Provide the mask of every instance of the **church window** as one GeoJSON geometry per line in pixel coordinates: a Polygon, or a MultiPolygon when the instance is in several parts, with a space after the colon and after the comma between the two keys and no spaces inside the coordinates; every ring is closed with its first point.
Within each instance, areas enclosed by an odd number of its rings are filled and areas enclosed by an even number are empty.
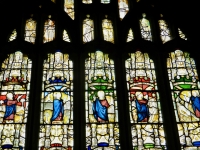
{"type": "Polygon", "coordinates": [[[185,40],[187,40],[186,36],[185,35],[181,30],[182,29],[178,28],[178,32],[180,37],[181,38],[185,40]]]}
{"type": "Polygon", "coordinates": [[[128,12],[129,11],[128,0],[118,0],[119,14],[120,19],[122,20],[128,12]]]}
{"type": "Polygon", "coordinates": [[[87,4],[92,4],[92,0],[82,0],[82,3],[87,4]]]}
{"type": "Polygon", "coordinates": [[[50,19],[49,19],[45,21],[44,28],[44,32],[43,43],[49,42],[54,40],[55,38],[55,21],[54,21],[50,19]]]}
{"type": "Polygon", "coordinates": [[[105,19],[102,21],[103,35],[105,41],[110,41],[108,42],[114,43],[114,32],[113,28],[112,21],[107,19],[105,19]]]}
{"type": "Polygon", "coordinates": [[[91,41],[94,40],[94,25],[93,20],[89,19],[89,15],[87,15],[87,17],[83,22],[83,43],[86,43],[91,41]]]}
{"type": "Polygon", "coordinates": [[[152,38],[150,24],[149,20],[148,20],[144,17],[146,17],[146,14],[144,13],[142,14],[143,18],[141,19],[140,20],[140,25],[141,35],[143,39],[150,41],[152,41],[152,38]]]}
{"type": "Polygon", "coordinates": [[[200,90],[199,92],[200,85],[198,76],[194,59],[189,57],[189,53],[181,51],[182,50],[177,50],[174,52],[169,53],[169,57],[167,60],[168,75],[170,83],[172,97],[177,125],[179,135],[180,143],[182,147],[182,150],[191,149],[198,149],[198,148],[200,144],[200,136],[199,132],[200,128],[200,94],[199,96],[200,90]]]}
{"type": "Polygon", "coordinates": [[[71,42],[70,39],[66,30],[63,30],[63,40],[67,42],[71,42]]]}
{"type": "Polygon", "coordinates": [[[71,18],[72,19],[74,20],[75,16],[74,7],[74,0],[64,0],[64,10],[71,18]]]}
{"type": "Polygon", "coordinates": [[[41,100],[40,124],[39,145],[39,149],[65,149],[65,148],[69,149],[73,149],[74,144],[73,133],[73,75],[73,64],[71,60],[69,60],[69,55],[61,53],[58,49],[55,54],[48,54],[48,59],[44,60],[42,89],[41,100]]]}
{"type": "Polygon", "coordinates": [[[36,23],[37,25],[36,21],[35,21],[31,18],[27,20],[26,19],[25,32],[25,41],[29,42],[34,44],[35,43],[36,33],[36,23]]]}
{"type": "Polygon", "coordinates": [[[114,66],[114,61],[107,56],[109,55],[104,53],[100,51],[96,51],[95,53],[88,53],[89,57],[85,61],[85,98],[86,120],[86,146],[88,150],[92,150],[101,148],[110,149],[120,149],[119,136],[118,112],[116,92],[116,86],[114,66]]]}
{"type": "Polygon", "coordinates": [[[165,20],[159,20],[158,23],[159,23],[160,31],[160,36],[163,43],[165,43],[171,40],[171,37],[170,30],[165,20]]]}
{"type": "Polygon", "coordinates": [[[130,27],[128,34],[127,41],[125,42],[129,42],[133,40],[134,38],[133,32],[131,28],[130,27]]]}
{"type": "Polygon", "coordinates": [[[25,145],[26,126],[28,114],[29,96],[30,92],[31,70],[32,66],[32,62],[26,55],[19,51],[8,55],[8,57],[3,61],[1,70],[0,75],[0,136],[1,134],[0,140],[0,144],[2,149],[20,149],[20,150],[24,149],[25,145]]]}
{"type": "Polygon", "coordinates": [[[8,42],[15,40],[17,37],[17,33],[16,29],[14,29],[11,34],[9,38],[8,42]]]}
{"type": "Polygon", "coordinates": [[[164,133],[162,117],[160,105],[160,99],[156,79],[155,68],[153,60],[149,58],[148,54],[137,51],[138,52],[128,54],[131,56],[125,61],[126,75],[127,86],[128,88],[129,106],[130,118],[132,134],[132,139],[133,149],[147,149],[151,148],[156,149],[166,149],[165,133],[164,133]]]}

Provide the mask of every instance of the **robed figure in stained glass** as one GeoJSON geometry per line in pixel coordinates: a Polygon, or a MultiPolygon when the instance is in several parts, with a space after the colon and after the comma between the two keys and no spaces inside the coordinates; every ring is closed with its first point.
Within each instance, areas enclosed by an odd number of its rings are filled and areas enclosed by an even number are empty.
{"type": "Polygon", "coordinates": [[[104,91],[98,91],[97,96],[98,94],[98,96],[94,102],[93,103],[93,111],[95,119],[100,122],[107,121],[108,121],[108,114],[107,109],[109,106],[108,102],[105,98],[105,94],[104,91]]]}

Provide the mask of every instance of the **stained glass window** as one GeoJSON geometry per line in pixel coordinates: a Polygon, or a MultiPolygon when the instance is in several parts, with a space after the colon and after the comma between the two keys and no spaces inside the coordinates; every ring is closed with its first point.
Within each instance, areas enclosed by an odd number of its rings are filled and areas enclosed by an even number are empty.
{"type": "Polygon", "coordinates": [[[93,20],[89,19],[89,15],[88,14],[88,18],[86,18],[83,22],[83,43],[89,42],[93,40],[94,40],[94,25],[93,20]]]}
{"type": "Polygon", "coordinates": [[[129,11],[128,0],[118,0],[119,14],[120,19],[122,20],[128,12],[129,11]]]}
{"type": "Polygon", "coordinates": [[[144,17],[146,17],[146,14],[143,14],[143,18],[141,19],[140,20],[140,25],[141,35],[143,39],[147,40],[152,41],[152,38],[150,24],[149,20],[148,20],[144,17]]]}
{"type": "Polygon", "coordinates": [[[169,53],[169,58],[167,59],[167,63],[168,73],[171,90],[172,97],[174,108],[177,123],[179,136],[180,140],[180,144],[182,145],[182,150],[197,149],[200,145],[200,97],[199,92],[200,85],[198,76],[194,59],[189,57],[189,53],[181,51],[182,50],[177,50],[174,52],[169,53]]]}
{"type": "Polygon", "coordinates": [[[39,146],[39,150],[52,150],[57,149],[61,150],[65,149],[69,150],[73,150],[74,145],[73,138],[74,134],[73,133],[73,64],[71,60],[69,60],[69,54],[64,54],[58,51],[54,54],[48,54],[47,60],[44,60],[43,71],[43,78],[42,89],[41,102],[40,123],[39,146]]]}
{"type": "Polygon", "coordinates": [[[159,20],[158,23],[159,21],[160,32],[160,36],[163,43],[164,43],[171,40],[171,36],[169,28],[165,20],[159,20]]]}
{"type": "Polygon", "coordinates": [[[70,39],[66,30],[63,30],[63,40],[67,42],[71,42],[70,39]]]}
{"type": "Polygon", "coordinates": [[[156,79],[155,68],[153,60],[149,58],[148,54],[139,51],[129,54],[130,58],[125,61],[126,74],[127,88],[128,88],[129,106],[130,118],[132,134],[132,142],[134,150],[145,149],[166,149],[165,132],[164,134],[162,117],[160,105],[160,99],[156,79]]]}
{"type": "Polygon", "coordinates": [[[114,43],[114,32],[112,22],[113,21],[106,19],[105,18],[102,22],[103,36],[105,41],[110,41],[108,42],[114,43]]]}
{"type": "Polygon", "coordinates": [[[82,3],[87,4],[92,4],[92,0],[82,0],[82,3]]]}
{"type": "Polygon", "coordinates": [[[120,149],[119,136],[118,113],[117,101],[116,92],[116,86],[115,79],[114,64],[113,60],[108,57],[108,54],[104,54],[104,53],[100,51],[96,51],[95,53],[89,53],[89,58],[86,59],[85,64],[85,98],[86,120],[86,146],[87,150],[103,149],[112,150],[116,150],[120,149]]]}
{"type": "Polygon", "coordinates": [[[24,150],[25,146],[26,125],[27,121],[28,111],[29,100],[30,86],[31,75],[32,61],[25,55],[19,51],[8,55],[8,58],[3,61],[0,74],[0,136],[1,134],[0,141],[1,149],[6,149],[24,150]]]}
{"type": "Polygon", "coordinates": [[[101,0],[101,3],[105,4],[109,4],[110,2],[110,0],[101,0]]]}
{"type": "Polygon", "coordinates": [[[36,23],[37,25],[36,21],[35,21],[31,18],[27,20],[26,19],[25,32],[25,41],[33,43],[35,43],[36,33],[36,23]]]}
{"type": "Polygon", "coordinates": [[[128,42],[132,41],[134,38],[132,29],[130,29],[128,34],[127,41],[128,42]]]}
{"type": "Polygon", "coordinates": [[[17,36],[17,32],[16,29],[14,29],[11,34],[9,39],[8,42],[15,40],[17,36]]]}
{"type": "Polygon", "coordinates": [[[54,21],[50,19],[49,19],[45,21],[44,28],[44,32],[43,43],[49,42],[54,40],[55,38],[55,21],[54,21]]]}
{"type": "Polygon", "coordinates": [[[74,21],[75,16],[74,7],[74,0],[64,0],[64,10],[74,21]]]}
{"type": "Polygon", "coordinates": [[[180,37],[181,38],[185,40],[187,40],[186,36],[185,35],[181,30],[182,29],[178,28],[178,32],[180,37]]]}

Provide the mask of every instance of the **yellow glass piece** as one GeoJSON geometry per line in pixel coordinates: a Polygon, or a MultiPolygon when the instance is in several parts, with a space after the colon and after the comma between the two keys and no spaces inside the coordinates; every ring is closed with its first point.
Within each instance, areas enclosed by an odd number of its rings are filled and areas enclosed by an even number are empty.
{"type": "Polygon", "coordinates": [[[82,3],[87,4],[92,4],[92,0],[82,0],[82,3]]]}
{"type": "Polygon", "coordinates": [[[37,25],[36,21],[35,21],[31,18],[26,21],[25,30],[25,41],[29,42],[34,44],[35,43],[36,33],[36,23],[37,25]]]}
{"type": "Polygon", "coordinates": [[[159,20],[158,23],[159,21],[160,32],[160,36],[163,43],[165,43],[171,40],[171,34],[167,24],[165,20],[159,20]]]}
{"type": "Polygon", "coordinates": [[[128,12],[129,11],[128,0],[118,0],[119,14],[120,19],[122,20],[128,12]]]}
{"type": "Polygon", "coordinates": [[[113,28],[112,21],[107,19],[106,19],[102,20],[103,35],[104,39],[104,40],[109,42],[114,43],[114,32],[113,28]]]}
{"type": "Polygon", "coordinates": [[[56,0],[50,0],[55,3],[56,3],[56,0]]]}
{"type": "Polygon", "coordinates": [[[66,30],[64,30],[63,33],[63,40],[67,42],[71,42],[66,30]]]}
{"type": "Polygon", "coordinates": [[[185,35],[180,29],[181,28],[178,28],[178,32],[180,37],[181,38],[185,40],[187,40],[186,36],[185,35]]]}
{"type": "Polygon", "coordinates": [[[128,42],[132,41],[134,38],[132,29],[130,29],[128,34],[127,41],[128,42]]]}
{"type": "Polygon", "coordinates": [[[89,42],[93,40],[94,40],[94,25],[93,20],[92,20],[88,18],[84,20],[83,23],[83,43],[89,42]]]}
{"type": "Polygon", "coordinates": [[[109,4],[110,2],[110,0],[101,0],[101,3],[105,4],[109,4]]]}
{"type": "Polygon", "coordinates": [[[16,29],[14,29],[11,34],[9,39],[8,42],[15,40],[17,36],[17,32],[16,29]]]}
{"type": "Polygon", "coordinates": [[[55,38],[55,22],[53,20],[49,19],[45,21],[44,28],[44,32],[43,43],[49,42],[54,40],[55,38]]]}
{"type": "Polygon", "coordinates": [[[75,16],[74,7],[74,0],[64,0],[64,10],[74,21],[75,16]]]}
{"type": "Polygon", "coordinates": [[[141,19],[140,20],[140,25],[141,35],[143,39],[150,41],[152,41],[152,38],[150,24],[149,20],[148,20],[144,17],[146,17],[146,14],[143,14],[143,18],[141,19]]]}

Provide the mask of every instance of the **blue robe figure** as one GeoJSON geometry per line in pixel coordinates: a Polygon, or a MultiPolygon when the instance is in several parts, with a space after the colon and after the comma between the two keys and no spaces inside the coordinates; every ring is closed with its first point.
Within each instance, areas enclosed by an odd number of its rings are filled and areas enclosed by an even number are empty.
{"type": "Polygon", "coordinates": [[[198,97],[191,96],[192,106],[196,117],[200,118],[200,98],[198,97]]]}
{"type": "Polygon", "coordinates": [[[149,117],[149,111],[147,105],[147,100],[142,100],[143,102],[142,104],[140,101],[136,100],[137,115],[137,121],[140,122],[147,122],[149,117]]]}
{"type": "Polygon", "coordinates": [[[108,102],[106,101],[108,100],[101,100],[100,102],[99,98],[95,98],[97,99],[93,102],[93,108],[92,106],[94,116],[96,120],[101,122],[102,121],[108,121],[108,116],[107,109],[109,106],[108,102]]]}
{"type": "Polygon", "coordinates": [[[53,112],[52,116],[51,121],[61,121],[63,118],[64,110],[63,101],[58,99],[55,99],[53,102],[53,112]]]}

